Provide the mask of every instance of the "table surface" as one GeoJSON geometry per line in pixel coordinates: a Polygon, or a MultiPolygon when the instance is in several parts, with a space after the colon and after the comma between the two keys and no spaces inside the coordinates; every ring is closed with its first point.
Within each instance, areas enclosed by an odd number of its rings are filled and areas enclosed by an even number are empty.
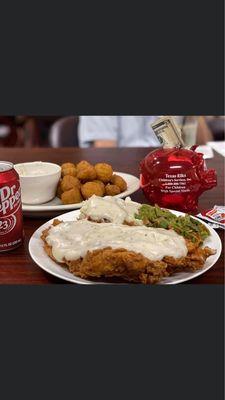
{"type": "MultiPolygon", "coordinates": [[[[60,164],[64,162],[71,161],[75,163],[85,159],[92,163],[105,162],[112,164],[114,170],[125,172],[138,176],[139,174],[139,161],[149,152],[150,148],[124,148],[98,149],[62,148],[58,149],[42,148],[25,149],[17,148],[0,148],[0,160],[10,161],[14,163],[34,161],[47,161],[60,164]]],[[[24,217],[24,223],[25,239],[23,245],[12,251],[0,253],[0,284],[35,284],[66,283],[66,281],[60,280],[45,272],[34,263],[29,255],[28,246],[30,238],[36,229],[50,218],[32,218],[24,217]]],[[[216,188],[206,192],[200,197],[199,206],[199,210],[208,209],[215,205],[224,205],[224,158],[214,151],[214,158],[206,160],[208,168],[216,168],[218,179],[218,184],[216,188]]],[[[206,284],[223,284],[224,280],[224,231],[218,230],[223,246],[222,254],[216,264],[208,271],[201,276],[189,281],[195,284],[201,283],[206,284]]],[[[147,202],[141,190],[131,196],[133,200],[142,203],[147,202]]]]}

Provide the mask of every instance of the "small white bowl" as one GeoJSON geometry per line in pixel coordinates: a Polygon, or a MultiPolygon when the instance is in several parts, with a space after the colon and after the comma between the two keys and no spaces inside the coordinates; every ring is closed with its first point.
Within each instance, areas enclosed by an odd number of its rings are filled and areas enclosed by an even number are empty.
{"type": "Polygon", "coordinates": [[[18,173],[20,178],[21,190],[22,203],[27,204],[42,204],[48,202],[54,198],[56,194],[57,187],[61,174],[61,167],[56,164],[45,162],[36,162],[21,163],[14,165],[15,169],[18,173]]]}

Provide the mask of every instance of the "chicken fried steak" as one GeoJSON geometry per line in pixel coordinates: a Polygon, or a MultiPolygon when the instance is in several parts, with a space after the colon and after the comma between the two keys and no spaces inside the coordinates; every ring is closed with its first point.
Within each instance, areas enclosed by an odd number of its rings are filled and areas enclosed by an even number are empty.
{"type": "Polygon", "coordinates": [[[160,228],[132,227],[125,225],[117,227],[113,224],[102,224],[86,221],[77,221],[69,223],[65,223],[55,220],[52,226],[41,234],[44,242],[44,248],[49,257],[55,261],[66,266],[71,273],[82,278],[95,279],[116,277],[126,281],[148,284],[153,284],[159,282],[162,278],[173,274],[180,271],[194,271],[203,268],[205,261],[210,255],[215,254],[214,250],[207,248],[202,248],[172,231],[173,230],[166,231],[160,228]],[[72,247],[68,249],[68,243],[71,243],[71,238],[75,236],[76,239],[72,247]],[[82,243],[86,243],[85,249],[79,248],[82,243]],[[138,235],[142,234],[142,239],[138,243],[138,235]],[[119,237],[125,248],[119,246],[120,242],[119,237]],[[60,241],[64,243],[60,250],[60,241]],[[104,238],[101,243],[99,242],[100,238],[104,238]],[[111,237],[112,246],[109,245],[111,237]],[[123,240],[128,235],[129,239],[123,240]],[[142,246],[142,242],[147,245],[142,246]],[[157,242],[159,242],[159,247],[157,247],[157,242]],[[66,246],[68,251],[64,250],[66,246]],[[53,228],[59,226],[58,229],[53,228]],[[136,236],[136,240],[132,240],[136,236]],[[160,256],[157,251],[161,253],[160,256]]]}

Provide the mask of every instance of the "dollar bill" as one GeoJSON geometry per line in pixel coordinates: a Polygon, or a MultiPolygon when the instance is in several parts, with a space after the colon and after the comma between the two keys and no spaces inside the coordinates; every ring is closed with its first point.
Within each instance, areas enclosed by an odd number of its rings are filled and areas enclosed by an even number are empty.
{"type": "Polygon", "coordinates": [[[184,141],[183,141],[181,136],[181,132],[174,119],[170,116],[165,116],[158,119],[153,123],[152,122],[151,126],[158,139],[163,145],[165,147],[185,147],[184,141]]]}

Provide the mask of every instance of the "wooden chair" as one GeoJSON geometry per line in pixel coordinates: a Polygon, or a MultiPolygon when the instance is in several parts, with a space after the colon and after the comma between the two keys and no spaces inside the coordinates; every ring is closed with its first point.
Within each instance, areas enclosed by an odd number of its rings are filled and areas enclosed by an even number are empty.
{"type": "Polygon", "coordinates": [[[49,138],[49,142],[50,146],[55,148],[62,147],[77,147],[79,146],[78,137],[78,124],[79,120],[78,116],[70,116],[62,118],[61,118],[53,124],[51,128],[50,127],[49,138]]]}

